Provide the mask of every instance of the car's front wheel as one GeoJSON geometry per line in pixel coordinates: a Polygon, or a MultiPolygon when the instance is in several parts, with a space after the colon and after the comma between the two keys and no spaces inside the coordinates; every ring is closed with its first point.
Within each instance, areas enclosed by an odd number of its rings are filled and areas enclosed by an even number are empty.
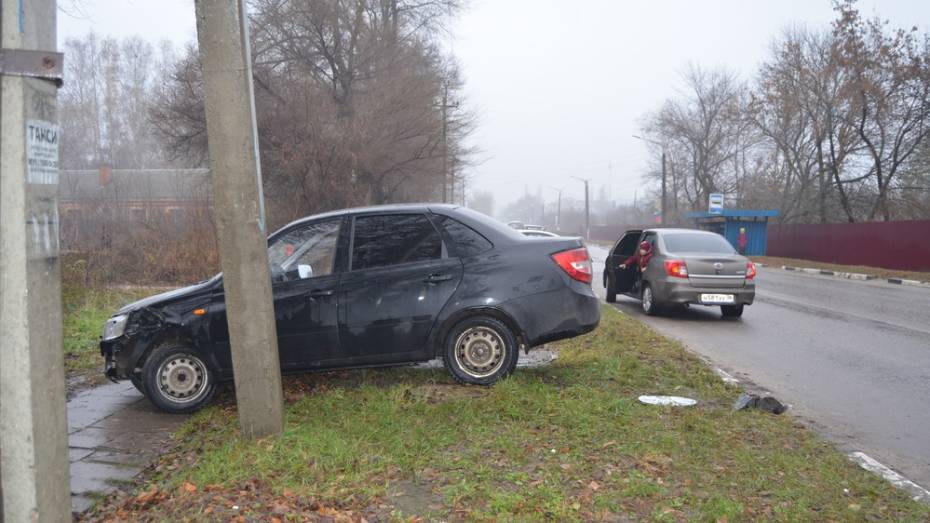
{"type": "Polygon", "coordinates": [[[743,303],[738,305],[722,305],[721,308],[722,316],[726,318],[738,318],[742,316],[744,309],[743,303]]]}
{"type": "Polygon", "coordinates": [[[142,382],[142,378],[140,374],[133,372],[129,377],[129,379],[132,384],[137,390],[143,394],[146,394],[143,383],[142,382]]]}
{"type": "Polygon", "coordinates": [[[658,314],[660,306],[657,302],[655,295],[651,287],[648,283],[643,282],[643,288],[641,297],[642,305],[642,309],[644,313],[651,316],[658,314]]]}
{"type": "Polygon", "coordinates": [[[143,376],[142,385],[149,400],[162,410],[172,413],[187,413],[195,411],[207,404],[213,396],[216,386],[214,374],[206,363],[189,347],[182,345],[164,345],[153,350],[143,365],[143,376]]]}
{"type": "Polygon", "coordinates": [[[447,337],[443,355],[444,365],[453,378],[462,383],[482,385],[491,385],[509,375],[515,369],[518,358],[518,348],[515,336],[510,329],[497,319],[485,316],[475,316],[463,320],[453,328],[447,337]]]}

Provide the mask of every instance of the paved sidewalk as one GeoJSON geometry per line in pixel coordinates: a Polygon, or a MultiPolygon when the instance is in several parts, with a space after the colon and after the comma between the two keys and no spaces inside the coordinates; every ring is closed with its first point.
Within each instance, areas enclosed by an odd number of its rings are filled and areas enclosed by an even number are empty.
{"type": "Polygon", "coordinates": [[[187,417],[167,414],[158,410],[127,381],[116,384],[110,383],[79,392],[67,403],[72,507],[74,512],[82,512],[91,506],[94,494],[105,494],[114,490],[119,482],[131,480],[165,449],[173,432],[187,417]]]}

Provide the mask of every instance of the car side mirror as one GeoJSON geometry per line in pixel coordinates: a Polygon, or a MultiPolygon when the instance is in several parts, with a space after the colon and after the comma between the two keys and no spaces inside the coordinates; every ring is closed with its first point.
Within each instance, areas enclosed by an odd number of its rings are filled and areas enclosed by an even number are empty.
{"type": "Polygon", "coordinates": [[[292,281],[304,279],[312,277],[312,267],[307,264],[297,264],[299,265],[293,266],[286,271],[284,281],[292,281]]]}

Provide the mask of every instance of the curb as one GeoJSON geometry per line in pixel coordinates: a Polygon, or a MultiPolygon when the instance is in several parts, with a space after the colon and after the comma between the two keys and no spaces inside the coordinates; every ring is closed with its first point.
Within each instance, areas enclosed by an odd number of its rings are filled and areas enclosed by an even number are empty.
{"type": "MultiPolygon", "coordinates": [[[[916,280],[893,278],[881,279],[873,275],[859,273],[841,272],[821,269],[789,266],[780,266],[781,269],[788,271],[799,272],[852,280],[864,281],[883,280],[887,283],[891,284],[920,287],[930,289],[930,282],[924,282],[916,280]]],[[[767,265],[761,264],[755,264],[762,267],[767,267],[767,265]]]]}

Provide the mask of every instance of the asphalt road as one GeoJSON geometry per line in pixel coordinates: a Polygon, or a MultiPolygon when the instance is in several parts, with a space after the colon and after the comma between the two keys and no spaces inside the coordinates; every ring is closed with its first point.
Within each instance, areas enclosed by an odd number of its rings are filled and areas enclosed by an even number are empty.
{"type": "MultiPolygon", "coordinates": [[[[772,392],[774,396],[792,406],[791,412],[813,423],[820,432],[846,452],[861,451],[893,468],[925,488],[930,488],[930,289],[895,285],[877,281],[863,282],[790,272],[772,268],[759,268],[755,305],[746,308],[742,320],[722,320],[718,307],[693,306],[658,317],[645,317],[635,299],[619,296],[615,308],[639,318],[663,334],[679,339],[690,349],[706,357],[728,373],[772,392]]],[[[595,290],[603,297],[601,277],[607,250],[593,245],[588,248],[595,261],[595,290]]]]}

